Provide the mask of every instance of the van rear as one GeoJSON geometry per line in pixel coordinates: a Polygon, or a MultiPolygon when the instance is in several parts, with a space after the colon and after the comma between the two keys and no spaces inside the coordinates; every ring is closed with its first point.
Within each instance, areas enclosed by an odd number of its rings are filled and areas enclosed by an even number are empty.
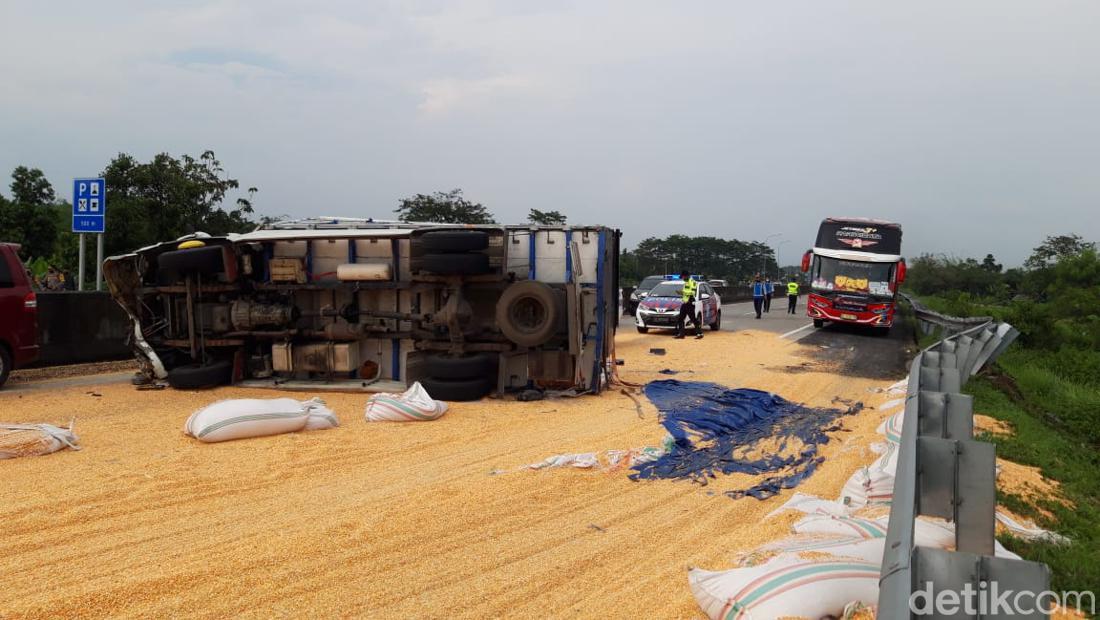
{"type": "Polygon", "coordinates": [[[34,362],[38,356],[37,298],[26,270],[17,254],[18,244],[0,243],[0,387],[4,384],[12,369],[22,367],[34,362]]]}

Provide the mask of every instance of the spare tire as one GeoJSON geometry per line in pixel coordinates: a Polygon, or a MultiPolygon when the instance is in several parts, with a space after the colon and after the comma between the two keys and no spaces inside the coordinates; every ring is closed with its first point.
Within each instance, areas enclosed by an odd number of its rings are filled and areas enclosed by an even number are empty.
{"type": "Polygon", "coordinates": [[[430,355],[425,358],[423,366],[425,375],[442,379],[468,379],[493,377],[496,366],[496,357],[485,353],[477,353],[475,354],[456,357],[444,355],[430,355]]]}
{"type": "Polygon", "coordinates": [[[158,271],[176,274],[189,273],[210,274],[217,274],[225,271],[225,262],[224,251],[221,246],[207,246],[201,247],[170,251],[158,256],[158,271]]]}
{"type": "Polygon", "coordinates": [[[491,392],[495,381],[483,377],[471,379],[439,379],[435,378],[423,379],[419,382],[432,398],[437,400],[457,402],[480,400],[491,392]]]}
{"type": "Polygon", "coordinates": [[[470,253],[466,254],[429,254],[422,257],[421,267],[423,271],[443,275],[480,275],[490,273],[489,256],[482,253],[470,253]]]}
{"type": "Polygon", "coordinates": [[[232,377],[232,363],[228,361],[219,361],[206,365],[193,364],[175,368],[168,371],[167,380],[170,386],[176,389],[205,389],[228,384],[232,377]]]}
{"type": "Polygon", "coordinates": [[[489,234],[483,231],[461,230],[454,231],[435,231],[427,232],[420,236],[421,246],[425,253],[447,253],[487,250],[489,243],[489,234]]]}
{"type": "Polygon", "coordinates": [[[496,305],[496,323],[506,337],[517,345],[528,347],[538,346],[550,340],[556,332],[563,312],[561,307],[560,296],[549,286],[538,281],[528,280],[515,283],[508,287],[501,296],[496,305]]]}

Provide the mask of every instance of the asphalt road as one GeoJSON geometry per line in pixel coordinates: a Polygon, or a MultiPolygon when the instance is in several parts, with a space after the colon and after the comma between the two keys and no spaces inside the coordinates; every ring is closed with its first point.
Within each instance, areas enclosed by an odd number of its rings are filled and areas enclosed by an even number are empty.
{"type": "MultiPolygon", "coordinates": [[[[775,333],[779,338],[815,347],[814,357],[841,364],[840,372],[845,375],[876,379],[893,379],[907,373],[909,362],[916,353],[914,334],[905,322],[897,322],[886,337],[875,335],[868,329],[846,324],[827,323],[823,328],[815,329],[804,307],[806,296],[801,296],[795,314],[786,314],[787,302],[786,297],[773,299],[771,312],[763,314],[761,319],[756,319],[751,301],[722,305],[722,331],[759,330],[775,333]]],[[[633,330],[635,325],[633,316],[624,316],[620,322],[619,330],[633,330]]],[[[648,333],[655,338],[672,337],[674,330],[652,330],[648,333]]]]}

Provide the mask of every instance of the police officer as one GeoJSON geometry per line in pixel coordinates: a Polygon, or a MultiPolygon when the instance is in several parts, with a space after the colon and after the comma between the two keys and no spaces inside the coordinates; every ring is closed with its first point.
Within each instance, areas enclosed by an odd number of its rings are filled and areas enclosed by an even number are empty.
{"type": "Polygon", "coordinates": [[[682,290],[682,301],[677,321],[677,330],[676,339],[684,339],[685,319],[690,318],[695,328],[695,339],[703,339],[701,320],[695,312],[695,303],[698,284],[691,276],[689,272],[685,270],[681,272],[680,277],[684,284],[682,290]]]}
{"type": "Polygon", "coordinates": [[[763,307],[764,299],[766,290],[760,275],[757,274],[752,286],[754,307],[756,315],[755,319],[761,319],[761,314],[763,307]]]}
{"type": "Polygon", "coordinates": [[[793,275],[787,285],[788,305],[788,314],[796,314],[796,308],[799,292],[799,286],[795,278],[793,275]]]}
{"type": "Polygon", "coordinates": [[[763,305],[763,311],[766,313],[770,313],[770,305],[774,292],[774,285],[769,276],[765,276],[765,295],[763,305]]]}

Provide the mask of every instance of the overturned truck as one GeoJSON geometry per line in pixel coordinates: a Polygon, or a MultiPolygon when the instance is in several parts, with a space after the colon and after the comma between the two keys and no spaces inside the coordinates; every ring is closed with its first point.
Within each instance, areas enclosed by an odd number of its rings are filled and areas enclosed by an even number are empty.
{"type": "Polygon", "coordinates": [[[215,237],[198,234],[107,259],[103,268],[111,293],[134,321],[133,343],[145,380],[163,380],[175,388],[192,389],[232,383],[256,387],[397,392],[419,380],[434,398],[471,401],[487,395],[532,388],[598,393],[613,371],[614,334],[618,315],[618,230],[594,226],[463,226],[330,218],[276,222],[246,234],[215,237]]]}

